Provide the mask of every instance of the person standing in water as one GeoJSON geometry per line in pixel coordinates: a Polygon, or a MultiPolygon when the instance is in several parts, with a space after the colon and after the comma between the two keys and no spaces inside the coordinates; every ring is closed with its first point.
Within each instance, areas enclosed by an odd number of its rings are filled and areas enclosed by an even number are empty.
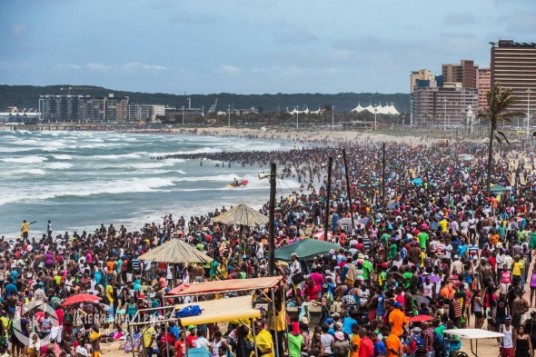
{"type": "Polygon", "coordinates": [[[21,236],[24,240],[28,239],[29,231],[30,227],[30,223],[25,220],[24,219],[21,225],[21,236]]]}

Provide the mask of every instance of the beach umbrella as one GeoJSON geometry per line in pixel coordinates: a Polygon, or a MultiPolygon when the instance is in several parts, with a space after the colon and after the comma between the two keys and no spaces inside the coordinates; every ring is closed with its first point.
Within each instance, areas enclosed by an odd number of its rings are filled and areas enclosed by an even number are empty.
{"type": "Polygon", "coordinates": [[[344,225],[346,226],[351,225],[351,218],[341,218],[343,219],[339,219],[337,222],[338,225],[344,225]]]}
{"type": "Polygon", "coordinates": [[[242,203],[237,206],[213,218],[213,222],[226,224],[227,225],[231,225],[236,224],[246,226],[256,226],[269,223],[269,218],[250,207],[242,203]]]}
{"type": "MultiPolygon", "coordinates": [[[[324,241],[326,240],[324,236],[324,231],[319,231],[317,232],[312,234],[312,237],[315,239],[324,241]]],[[[332,239],[332,232],[328,231],[328,241],[332,239]]]]}
{"type": "Polygon", "coordinates": [[[422,178],[418,177],[412,180],[412,181],[416,186],[420,186],[424,183],[423,182],[422,178]]]}
{"type": "Polygon", "coordinates": [[[366,217],[364,218],[362,218],[358,220],[359,225],[360,224],[367,225],[369,223],[370,219],[371,218],[366,217]]]}
{"type": "MultiPolygon", "coordinates": [[[[209,256],[195,248],[195,247],[180,239],[173,238],[163,244],[139,256],[140,260],[155,262],[159,262],[171,264],[183,264],[187,263],[192,264],[204,264],[214,261],[209,256]]],[[[176,284],[176,269],[173,269],[173,283],[176,284]]]]}
{"type": "Polygon", "coordinates": [[[427,315],[416,315],[418,316],[409,317],[408,320],[409,322],[416,323],[426,322],[434,320],[434,317],[427,315]]]}
{"type": "Polygon", "coordinates": [[[427,297],[420,295],[414,295],[413,297],[416,301],[419,306],[424,303],[425,305],[429,305],[430,303],[429,297],[428,299],[427,297]]]}
{"type": "Polygon", "coordinates": [[[101,298],[95,295],[91,294],[79,294],[68,297],[62,304],[63,307],[74,305],[82,303],[99,303],[101,299],[101,298]]]}
{"type": "Polygon", "coordinates": [[[494,193],[498,193],[510,191],[510,189],[501,185],[495,185],[490,188],[490,192],[494,193]]]}
{"type": "Polygon", "coordinates": [[[238,206],[234,207],[228,211],[221,214],[213,218],[212,221],[216,223],[222,223],[228,225],[232,225],[236,224],[240,225],[239,235],[239,239],[242,243],[244,254],[246,250],[245,247],[245,243],[242,238],[243,228],[245,226],[256,226],[269,223],[269,218],[243,203],[240,203],[238,206]]]}
{"type": "Polygon", "coordinates": [[[315,239],[304,239],[297,242],[279,248],[275,250],[275,259],[287,261],[290,260],[290,256],[293,254],[297,254],[300,259],[304,259],[311,258],[315,256],[326,254],[331,250],[340,250],[340,245],[319,240],[315,239]]]}
{"type": "Polygon", "coordinates": [[[140,260],[173,264],[179,264],[184,263],[197,264],[195,263],[203,264],[214,261],[213,259],[193,246],[182,240],[174,238],[161,245],[139,256],[140,260]]]}

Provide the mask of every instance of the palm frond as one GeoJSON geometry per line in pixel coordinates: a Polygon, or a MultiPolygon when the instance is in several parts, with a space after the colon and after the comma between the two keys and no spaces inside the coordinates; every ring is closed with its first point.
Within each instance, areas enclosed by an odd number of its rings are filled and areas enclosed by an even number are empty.
{"type": "Polygon", "coordinates": [[[505,132],[499,131],[497,131],[497,134],[503,138],[509,145],[510,143],[507,137],[504,133],[505,132]]]}

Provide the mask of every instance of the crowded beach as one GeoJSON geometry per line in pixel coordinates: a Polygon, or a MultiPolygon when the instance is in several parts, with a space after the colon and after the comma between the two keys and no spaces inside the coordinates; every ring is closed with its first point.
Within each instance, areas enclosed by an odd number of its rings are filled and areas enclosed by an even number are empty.
{"type": "MultiPolygon", "coordinates": [[[[273,222],[264,219],[248,224],[231,223],[221,218],[237,207],[221,207],[214,196],[215,209],[203,216],[191,217],[179,207],[158,221],[140,224],[140,230],[127,230],[124,226],[98,222],[94,231],[56,232],[51,221],[44,235],[34,236],[31,222],[22,217],[20,237],[2,237],[0,259],[1,310],[0,319],[0,356],[98,356],[103,355],[285,357],[463,356],[470,351],[463,334],[455,332],[470,328],[489,333],[485,352],[518,357],[533,356],[536,339],[536,274],[533,270],[533,252],[536,247],[536,167],[534,153],[515,146],[498,146],[495,150],[491,191],[486,192],[486,143],[432,140],[420,138],[385,138],[385,161],[378,137],[347,139],[304,134],[289,141],[289,148],[307,140],[307,146],[286,151],[262,152],[229,152],[163,156],[159,160],[177,158],[256,166],[264,172],[273,161],[277,166],[277,177],[298,181],[301,187],[289,195],[277,195],[273,222]],[[274,228],[276,273],[269,269],[269,228],[274,228]],[[334,159],[329,190],[327,186],[327,162],[334,159]],[[346,168],[341,157],[343,149],[348,159],[346,168]],[[173,260],[183,251],[182,261],[173,260]],[[169,251],[177,252],[161,261],[169,251]]],[[[269,203],[254,213],[261,217],[269,217],[269,203]]]]}

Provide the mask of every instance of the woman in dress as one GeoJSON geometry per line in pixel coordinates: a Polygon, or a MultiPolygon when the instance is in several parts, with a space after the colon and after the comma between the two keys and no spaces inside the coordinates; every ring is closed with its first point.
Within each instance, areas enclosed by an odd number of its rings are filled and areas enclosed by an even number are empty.
{"type": "Polygon", "coordinates": [[[515,341],[515,357],[534,357],[534,353],[530,336],[526,333],[523,326],[519,326],[517,330],[515,341]]]}

